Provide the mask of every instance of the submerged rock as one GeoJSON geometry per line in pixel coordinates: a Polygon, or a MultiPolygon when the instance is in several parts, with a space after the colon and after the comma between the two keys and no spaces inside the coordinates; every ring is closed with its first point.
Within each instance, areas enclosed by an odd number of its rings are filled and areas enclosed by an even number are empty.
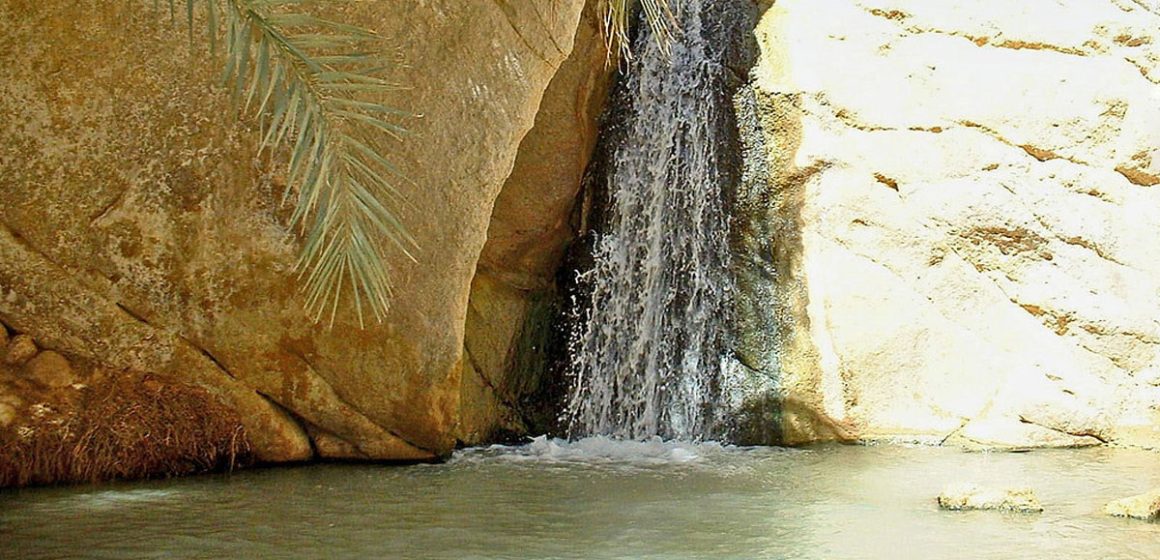
{"type": "Polygon", "coordinates": [[[37,347],[32,337],[22,334],[14,337],[8,342],[4,358],[5,363],[18,366],[26,363],[34,357],[38,351],[37,347]]]}
{"type": "Polygon", "coordinates": [[[1029,488],[1001,489],[991,489],[972,484],[953,484],[946,487],[937,498],[940,509],[957,511],[968,510],[994,510],[1024,513],[1033,513],[1042,512],[1043,508],[1033,490],[1029,488]]]}
{"type": "Polygon", "coordinates": [[[1110,502],[1105,506],[1104,511],[1107,515],[1146,520],[1160,520],[1160,487],[1147,493],[1110,502]]]}

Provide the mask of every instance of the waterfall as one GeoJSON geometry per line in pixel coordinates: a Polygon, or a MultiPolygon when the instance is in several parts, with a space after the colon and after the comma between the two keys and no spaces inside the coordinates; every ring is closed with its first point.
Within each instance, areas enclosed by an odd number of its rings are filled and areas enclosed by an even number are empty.
{"type": "Polygon", "coordinates": [[[646,25],[639,25],[633,59],[626,63],[613,103],[614,117],[605,123],[608,145],[596,163],[606,198],[591,248],[591,267],[580,272],[577,283],[588,298],[575,317],[569,348],[572,385],[567,405],[566,418],[571,436],[606,435],[630,440],[652,437],[691,440],[718,438],[722,428],[716,410],[730,334],[733,282],[730,272],[728,192],[736,180],[736,130],[730,106],[730,84],[738,80],[727,59],[736,51],[741,28],[729,14],[748,1],[679,0],[672,3],[679,31],[667,54],[650,36],[646,25]]]}

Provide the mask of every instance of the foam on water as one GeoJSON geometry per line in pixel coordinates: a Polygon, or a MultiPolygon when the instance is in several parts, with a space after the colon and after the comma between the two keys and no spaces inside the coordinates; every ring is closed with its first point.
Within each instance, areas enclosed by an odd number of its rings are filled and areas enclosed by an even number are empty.
{"type": "Polygon", "coordinates": [[[593,436],[572,441],[539,435],[526,445],[498,445],[460,450],[450,460],[451,464],[499,462],[579,464],[633,466],[687,465],[716,463],[730,457],[802,452],[787,449],[742,447],[714,442],[697,442],[664,440],[658,436],[642,440],[625,440],[602,436],[593,436]]]}
{"type": "Polygon", "coordinates": [[[180,492],[172,489],[142,488],[134,488],[132,489],[119,489],[80,493],[69,496],[65,501],[70,507],[78,511],[105,511],[131,507],[154,506],[174,501],[180,497],[180,492]]]}

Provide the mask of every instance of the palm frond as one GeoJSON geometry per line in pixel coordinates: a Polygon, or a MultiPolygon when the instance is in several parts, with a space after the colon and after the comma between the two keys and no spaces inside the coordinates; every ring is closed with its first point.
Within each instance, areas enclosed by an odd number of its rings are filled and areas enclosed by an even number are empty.
{"type": "Polygon", "coordinates": [[[639,2],[655,39],[658,43],[661,51],[667,55],[677,25],[668,0],[602,0],[601,11],[603,16],[602,28],[610,58],[615,55],[625,59],[632,59],[630,32],[634,10],[639,2]]]}
{"type": "MultiPolygon", "coordinates": [[[[402,137],[407,131],[398,121],[405,113],[379,102],[385,93],[401,88],[378,74],[385,68],[378,37],[368,30],[298,11],[305,0],[206,0],[211,40],[216,41],[218,23],[224,23],[224,82],[242,107],[257,113],[261,127],[260,151],[287,151],[287,197],[294,197],[291,224],[304,232],[304,246],[295,267],[305,295],[305,304],[315,321],[334,321],[341,300],[352,297],[360,325],[365,325],[364,308],[369,308],[378,321],[384,318],[392,299],[392,286],[387,267],[387,242],[412,259],[416,244],[390,206],[402,202],[394,181],[405,179],[384,155],[382,140],[402,137]]],[[[186,0],[190,27],[194,25],[193,6],[198,0],[186,0]]]]}

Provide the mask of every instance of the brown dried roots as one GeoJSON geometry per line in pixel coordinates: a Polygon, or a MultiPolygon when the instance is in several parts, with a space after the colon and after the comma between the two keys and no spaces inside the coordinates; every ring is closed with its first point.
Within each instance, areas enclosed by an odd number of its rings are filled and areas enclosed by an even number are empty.
{"type": "Polygon", "coordinates": [[[0,487],[175,476],[230,469],[251,462],[250,444],[237,415],[204,390],[187,384],[164,381],[155,376],[123,372],[104,375],[89,387],[45,391],[27,407],[19,420],[0,430],[0,487]]]}

